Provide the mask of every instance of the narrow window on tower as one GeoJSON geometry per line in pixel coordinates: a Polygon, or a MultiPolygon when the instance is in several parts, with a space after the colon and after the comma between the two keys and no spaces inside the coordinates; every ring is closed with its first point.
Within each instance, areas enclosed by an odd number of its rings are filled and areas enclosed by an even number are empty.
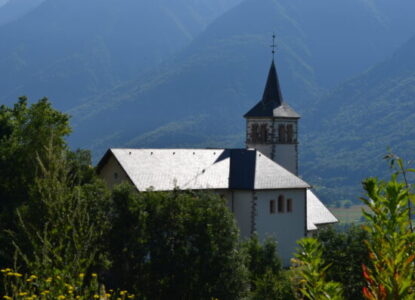
{"type": "Polygon", "coordinates": [[[285,208],[284,205],[285,207],[284,203],[285,205],[284,200],[284,196],[282,195],[281,194],[278,198],[278,212],[280,213],[284,213],[285,208]]]}
{"type": "Polygon", "coordinates": [[[280,124],[278,128],[279,136],[279,142],[281,143],[285,143],[286,141],[286,134],[285,125],[281,124],[280,124]]]}
{"type": "Polygon", "coordinates": [[[258,125],[257,123],[253,123],[251,129],[251,141],[255,143],[256,142],[258,142],[259,136],[258,136],[259,134],[258,129],[258,125]]]}
{"type": "Polygon", "coordinates": [[[292,212],[293,208],[293,206],[292,199],[290,198],[288,199],[287,200],[287,212],[292,212]]]}
{"type": "Polygon", "coordinates": [[[288,143],[292,143],[293,141],[293,126],[294,125],[291,124],[287,125],[287,141],[288,143]]]}
{"type": "Polygon", "coordinates": [[[261,142],[267,142],[268,137],[267,126],[266,124],[261,124],[260,130],[261,136],[261,142]]]}
{"type": "Polygon", "coordinates": [[[270,200],[270,214],[275,214],[276,210],[276,205],[275,200],[270,200]]]}

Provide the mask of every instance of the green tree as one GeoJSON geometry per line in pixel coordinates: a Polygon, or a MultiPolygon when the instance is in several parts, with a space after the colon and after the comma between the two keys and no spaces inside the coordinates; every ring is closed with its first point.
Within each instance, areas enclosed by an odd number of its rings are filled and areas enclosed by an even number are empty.
{"type": "Polygon", "coordinates": [[[367,226],[364,227],[368,233],[369,237],[367,244],[370,253],[371,265],[364,267],[364,275],[367,285],[364,289],[364,295],[366,299],[414,299],[414,294],[413,287],[415,283],[413,268],[414,270],[413,262],[415,257],[414,250],[415,235],[411,230],[411,221],[408,217],[409,213],[409,209],[408,200],[414,196],[409,193],[407,184],[398,182],[396,173],[388,183],[374,178],[370,178],[362,182],[367,193],[367,197],[362,199],[369,209],[369,211],[364,213],[367,220],[367,226]]]}
{"type": "Polygon", "coordinates": [[[274,300],[283,299],[289,300],[294,298],[289,280],[284,270],[282,270],[282,265],[277,250],[277,242],[271,237],[266,238],[261,244],[256,234],[242,243],[246,253],[246,264],[249,272],[250,286],[250,293],[249,298],[253,300],[265,300],[270,299],[274,300]]]}
{"type": "Polygon", "coordinates": [[[112,273],[115,278],[121,279],[126,288],[131,290],[131,287],[149,299],[238,299],[245,294],[247,286],[243,252],[240,247],[238,230],[232,214],[219,196],[208,192],[175,191],[169,192],[151,192],[137,193],[130,185],[120,185],[114,192],[115,214],[113,232],[111,238],[113,265],[112,273]]]}
{"type": "Polygon", "coordinates": [[[369,252],[365,243],[368,238],[367,232],[360,226],[353,225],[341,230],[338,227],[332,226],[319,230],[316,238],[321,243],[323,251],[323,258],[327,264],[332,265],[327,271],[327,279],[333,281],[341,283],[344,288],[344,294],[346,299],[354,300],[363,299],[362,290],[364,286],[364,279],[361,270],[362,264],[370,265],[369,252]]]}
{"type": "Polygon", "coordinates": [[[327,270],[331,266],[325,263],[323,256],[323,249],[320,243],[315,238],[305,238],[299,241],[299,245],[300,247],[295,255],[293,270],[293,278],[297,283],[298,296],[302,299],[313,300],[343,300],[343,292],[341,284],[326,279],[327,270]]]}
{"type": "Polygon", "coordinates": [[[28,199],[30,187],[34,180],[38,168],[37,157],[39,157],[43,160],[45,156],[45,147],[50,146],[58,153],[67,147],[65,141],[65,137],[69,134],[71,130],[69,126],[69,116],[53,109],[49,101],[45,98],[29,106],[26,98],[22,96],[12,109],[3,105],[0,108],[0,205],[0,209],[4,212],[7,207],[16,207],[28,199]]]}
{"type": "Polygon", "coordinates": [[[50,147],[56,154],[68,149],[64,138],[70,133],[69,116],[53,109],[46,98],[30,105],[25,97],[21,97],[13,107],[0,106],[0,229],[0,242],[2,246],[0,250],[0,262],[11,264],[13,250],[3,229],[15,230],[17,225],[16,208],[28,203],[33,185],[39,169],[38,158],[44,161],[47,154],[46,148],[50,147]]]}
{"type": "MultiPolygon", "coordinates": [[[[86,273],[103,266],[107,263],[105,238],[110,227],[111,202],[110,193],[104,182],[95,178],[81,185],[77,184],[89,171],[80,172],[78,176],[74,176],[73,166],[76,155],[69,159],[67,150],[57,154],[49,145],[43,160],[38,156],[39,171],[31,190],[30,201],[18,208],[19,226],[13,231],[9,231],[18,254],[18,264],[31,273],[44,278],[53,274],[58,274],[68,280],[78,280],[79,273],[86,273]]],[[[81,161],[76,165],[83,165],[81,161]]]]}

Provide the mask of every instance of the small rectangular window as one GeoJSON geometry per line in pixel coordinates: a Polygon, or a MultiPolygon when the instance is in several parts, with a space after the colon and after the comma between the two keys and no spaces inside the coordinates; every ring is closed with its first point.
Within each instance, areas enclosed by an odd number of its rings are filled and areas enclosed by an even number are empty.
{"type": "Polygon", "coordinates": [[[259,136],[259,132],[258,125],[257,123],[253,123],[251,126],[251,131],[250,136],[251,142],[256,143],[254,142],[258,142],[259,136]]]}
{"type": "Polygon", "coordinates": [[[260,129],[260,142],[266,143],[268,138],[268,132],[267,125],[265,124],[261,124],[260,129]]]}
{"type": "Polygon", "coordinates": [[[286,141],[286,132],[285,125],[281,124],[280,124],[278,128],[279,140],[280,143],[285,143],[286,141]]]}
{"type": "Polygon", "coordinates": [[[287,141],[288,143],[292,143],[294,140],[293,138],[294,134],[293,130],[293,126],[294,125],[290,124],[288,125],[287,126],[287,141]]]}
{"type": "Polygon", "coordinates": [[[293,208],[293,206],[292,199],[290,198],[288,199],[287,200],[287,212],[292,212],[293,208]]]}
{"type": "Polygon", "coordinates": [[[279,213],[283,213],[285,209],[284,204],[285,204],[284,201],[284,196],[279,196],[278,201],[278,211],[279,213]]]}
{"type": "Polygon", "coordinates": [[[114,179],[118,179],[118,173],[115,172],[114,175],[114,179]]]}
{"type": "Polygon", "coordinates": [[[275,214],[276,210],[275,200],[270,200],[270,212],[271,214],[275,214]]]}

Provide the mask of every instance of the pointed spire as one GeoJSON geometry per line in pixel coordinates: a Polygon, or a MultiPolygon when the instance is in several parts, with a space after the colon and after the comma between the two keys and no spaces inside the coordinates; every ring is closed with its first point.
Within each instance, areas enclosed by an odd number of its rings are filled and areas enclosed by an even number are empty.
{"type": "Polygon", "coordinates": [[[274,102],[276,107],[281,105],[283,101],[282,95],[276,70],[275,64],[273,60],[270,68],[265,88],[262,99],[263,102],[274,102]]]}
{"type": "Polygon", "coordinates": [[[275,65],[274,59],[275,49],[276,48],[275,41],[275,33],[273,36],[273,44],[271,45],[273,58],[269,72],[265,88],[262,99],[250,110],[244,115],[245,118],[256,117],[271,117],[292,118],[296,119],[301,118],[288,104],[284,102],[275,65]]]}

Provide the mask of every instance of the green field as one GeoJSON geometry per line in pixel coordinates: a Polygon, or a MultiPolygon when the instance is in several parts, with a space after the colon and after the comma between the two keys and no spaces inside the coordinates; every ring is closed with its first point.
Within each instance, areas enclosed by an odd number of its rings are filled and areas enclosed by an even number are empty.
{"type": "Polygon", "coordinates": [[[362,205],[354,205],[349,208],[330,208],[330,211],[337,217],[341,224],[342,223],[359,223],[361,222],[362,212],[362,208],[366,207],[362,205]]]}

